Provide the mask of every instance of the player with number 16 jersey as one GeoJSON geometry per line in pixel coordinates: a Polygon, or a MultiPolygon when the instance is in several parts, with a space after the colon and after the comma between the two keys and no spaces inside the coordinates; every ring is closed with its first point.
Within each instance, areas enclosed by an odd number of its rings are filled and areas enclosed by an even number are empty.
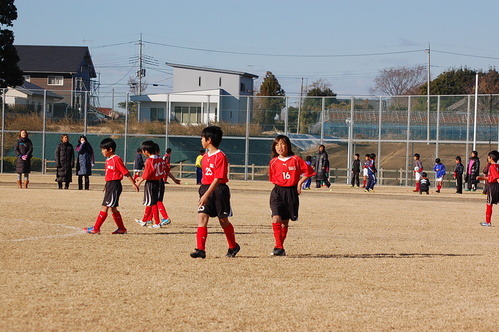
{"type": "Polygon", "coordinates": [[[302,174],[308,177],[313,176],[315,173],[313,169],[301,158],[295,155],[291,155],[284,158],[278,157],[273,158],[270,163],[269,168],[269,176],[270,182],[276,185],[283,187],[288,187],[297,186],[302,174]]]}

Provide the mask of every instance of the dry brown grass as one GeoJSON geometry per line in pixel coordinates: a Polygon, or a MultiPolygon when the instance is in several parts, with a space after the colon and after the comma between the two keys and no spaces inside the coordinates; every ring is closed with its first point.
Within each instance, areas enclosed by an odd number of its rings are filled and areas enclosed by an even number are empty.
{"type": "Polygon", "coordinates": [[[122,236],[109,234],[115,228],[110,216],[103,227],[101,236],[85,234],[79,229],[93,224],[102,200],[102,177],[92,176],[91,191],[57,190],[52,175],[31,175],[31,189],[22,191],[16,188],[14,174],[0,175],[0,232],[2,303],[0,311],[0,331],[220,331],[344,330],[353,331],[389,330],[494,331],[499,325],[499,289],[496,278],[499,272],[499,227],[484,228],[477,225],[483,218],[484,198],[476,193],[466,193],[458,197],[448,187],[439,195],[420,196],[403,187],[378,187],[376,193],[369,194],[341,185],[334,185],[333,191],[314,189],[301,195],[300,221],[292,223],[286,243],[287,257],[269,257],[274,244],[270,225],[268,198],[271,186],[268,182],[230,181],[237,240],[243,248],[236,259],[224,258],[227,249],[224,236],[215,220],[210,221],[206,260],[192,259],[189,254],[195,246],[197,188],[192,184],[168,185],[165,202],[173,221],[171,226],[157,230],[140,228],[132,220],[142,215],[142,194],[133,192],[126,181],[120,209],[130,233],[122,236]]]}

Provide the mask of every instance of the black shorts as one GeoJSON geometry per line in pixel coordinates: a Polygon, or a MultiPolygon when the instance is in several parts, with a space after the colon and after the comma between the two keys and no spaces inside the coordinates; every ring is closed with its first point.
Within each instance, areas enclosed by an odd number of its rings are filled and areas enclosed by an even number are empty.
{"type": "MultiPolygon", "coordinates": [[[[203,213],[207,214],[211,217],[225,218],[233,216],[230,204],[230,191],[229,187],[225,184],[218,184],[211,196],[209,197],[207,202],[205,206],[199,208],[197,213],[203,213]]],[[[202,184],[199,189],[199,198],[208,190],[209,186],[202,184]]]]}
{"type": "Polygon", "coordinates": [[[491,205],[494,204],[498,204],[499,200],[499,183],[497,182],[491,182],[493,183],[488,183],[487,196],[487,204],[491,205]]]}
{"type": "Polygon", "coordinates": [[[159,180],[147,180],[145,184],[144,191],[144,199],[143,204],[146,206],[153,206],[157,204],[159,195],[159,180]]]}
{"type": "Polygon", "coordinates": [[[276,185],[273,189],[270,196],[270,200],[271,216],[280,216],[282,220],[290,220],[294,221],[298,220],[299,200],[297,188],[296,186],[288,187],[281,187],[276,185]]]}
{"type": "Polygon", "coordinates": [[[113,180],[111,181],[107,181],[105,187],[105,192],[103,201],[102,206],[113,207],[118,207],[119,205],[119,198],[122,192],[122,185],[121,180],[113,180]]]}
{"type": "Polygon", "coordinates": [[[163,202],[165,190],[165,183],[163,179],[160,179],[159,181],[159,185],[158,200],[159,202],[163,202]]]}

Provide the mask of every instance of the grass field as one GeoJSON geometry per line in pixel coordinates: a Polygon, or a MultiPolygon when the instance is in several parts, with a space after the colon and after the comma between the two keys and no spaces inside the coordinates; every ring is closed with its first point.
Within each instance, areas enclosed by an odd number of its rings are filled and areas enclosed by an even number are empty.
{"type": "MultiPolygon", "coordinates": [[[[173,221],[170,226],[157,230],[139,227],[132,219],[142,217],[142,193],[134,193],[125,181],[119,208],[128,229],[127,235],[110,235],[116,227],[109,216],[100,235],[85,234],[81,229],[93,225],[102,201],[103,178],[98,176],[91,177],[91,190],[57,190],[52,175],[32,175],[29,190],[17,190],[14,174],[2,174],[0,178],[0,210],[1,288],[0,331],[303,331],[374,331],[379,330],[498,331],[499,322],[499,227],[482,228],[478,223],[484,220],[485,198],[477,193],[454,194],[454,189],[444,188],[442,194],[419,195],[404,187],[378,187],[374,194],[336,184],[332,190],[314,189],[301,194],[300,220],[292,223],[285,245],[288,255],[284,257],[269,256],[274,246],[268,203],[271,183],[230,181],[236,239],[242,248],[236,259],[225,258],[228,246],[216,219],[210,221],[206,259],[193,259],[188,256],[195,247],[197,188],[193,183],[167,186],[165,202],[173,221]]],[[[499,224],[499,208],[495,207],[494,225],[499,224]]]]}

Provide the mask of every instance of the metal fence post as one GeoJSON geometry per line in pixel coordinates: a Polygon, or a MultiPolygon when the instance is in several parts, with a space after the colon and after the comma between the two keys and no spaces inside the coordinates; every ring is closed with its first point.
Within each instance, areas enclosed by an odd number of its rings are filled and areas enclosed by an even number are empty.
{"type": "Polygon", "coordinates": [[[2,88],[2,118],[1,144],[1,158],[0,169],[0,173],[3,173],[4,167],[4,145],[5,117],[5,88],[2,88]]]}

